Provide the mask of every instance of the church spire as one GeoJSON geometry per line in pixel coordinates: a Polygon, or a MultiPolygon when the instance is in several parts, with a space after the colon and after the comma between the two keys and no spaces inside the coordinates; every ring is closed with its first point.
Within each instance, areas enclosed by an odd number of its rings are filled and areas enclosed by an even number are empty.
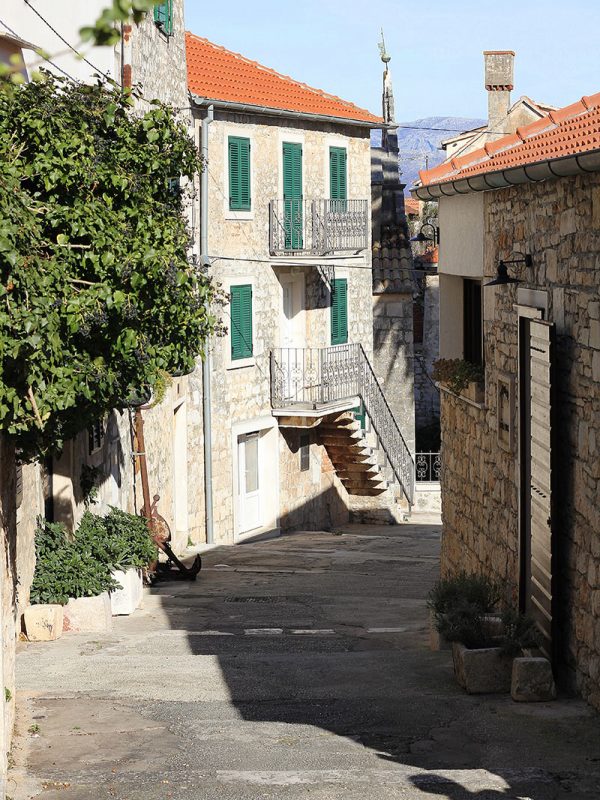
{"type": "Polygon", "coordinates": [[[395,114],[394,105],[394,101],[391,72],[389,68],[389,64],[391,57],[386,51],[384,35],[383,29],[381,29],[381,40],[378,45],[381,59],[385,66],[383,77],[382,114],[385,122],[390,123],[394,121],[395,114]]]}

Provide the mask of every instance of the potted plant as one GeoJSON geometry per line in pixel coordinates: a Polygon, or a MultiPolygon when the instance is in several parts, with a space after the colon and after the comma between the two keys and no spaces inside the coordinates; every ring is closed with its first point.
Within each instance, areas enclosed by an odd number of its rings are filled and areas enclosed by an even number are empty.
{"type": "Polygon", "coordinates": [[[143,587],[141,571],[157,558],[157,549],[150,536],[146,519],[112,507],[110,512],[103,520],[105,535],[103,542],[103,556],[110,565],[112,577],[120,587],[110,591],[112,615],[130,614],[141,605],[143,587]]]}
{"type": "Polygon", "coordinates": [[[439,359],[433,363],[432,379],[446,386],[454,395],[466,397],[476,403],[483,403],[485,398],[484,384],[485,374],[482,366],[462,359],[439,359]]]}
{"type": "MultiPolygon", "coordinates": [[[[61,523],[52,523],[39,518],[35,537],[36,565],[29,599],[34,606],[62,606],[62,629],[66,631],[105,631],[111,628],[110,602],[108,592],[117,586],[106,563],[98,559],[94,542],[102,535],[101,526],[90,524],[90,520],[71,535],[61,523]]],[[[26,634],[36,638],[33,626],[27,629],[28,620],[44,612],[36,611],[24,616],[26,634]]]]}

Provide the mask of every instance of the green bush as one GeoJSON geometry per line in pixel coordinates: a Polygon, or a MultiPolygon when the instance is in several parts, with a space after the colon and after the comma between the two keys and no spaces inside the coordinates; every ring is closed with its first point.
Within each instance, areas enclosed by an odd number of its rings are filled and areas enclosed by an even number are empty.
{"type": "Polygon", "coordinates": [[[96,596],[105,591],[117,588],[118,584],[112,579],[109,566],[97,558],[90,530],[85,531],[85,536],[69,535],[65,527],[60,523],[51,523],[39,518],[35,536],[36,564],[30,597],[32,603],[57,603],[64,604],[72,597],[96,596]]]}
{"type": "Polygon", "coordinates": [[[501,646],[504,654],[515,657],[519,655],[523,649],[530,648],[537,648],[541,646],[543,639],[542,635],[534,620],[529,617],[514,610],[508,609],[502,613],[502,620],[504,627],[504,634],[501,646]]]}
{"type": "Polygon", "coordinates": [[[433,363],[432,380],[446,384],[453,393],[459,395],[472,382],[483,383],[485,375],[483,367],[461,359],[439,359],[433,363]]]}
{"type": "Polygon", "coordinates": [[[436,616],[446,614],[457,606],[462,607],[466,604],[475,608],[481,613],[489,613],[497,606],[502,597],[502,585],[486,576],[461,571],[454,576],[438,580],[428,595],[427,602],[428,607],[433,610],[436,616]]]}
{"type": "Polygon", "coordinates": [[[156,547],[150,537],[146,521],[142,518],[113,508],[109,514],[104,518],[86,511],[75,534],[69,534],[62,524],[39,520],[36,532],[36,565],[30,597],[32,603],[66,603],[70,597],[94,596],[120,586],[111,576],[112,570],[146,566],[156,558],[156,547]]]}

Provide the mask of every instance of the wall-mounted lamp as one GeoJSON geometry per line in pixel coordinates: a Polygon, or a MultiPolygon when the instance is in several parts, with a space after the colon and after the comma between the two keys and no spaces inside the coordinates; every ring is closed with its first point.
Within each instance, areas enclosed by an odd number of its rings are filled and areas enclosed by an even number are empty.
{"type": "Polygon", "coordinates": [[[426,222],[421,227],[418,234],[412,237],[409,241],[421,243],[432,242],[436,246],[439,244],[440,236],[439,228],[432,223],[426,222]],[[432,232],[431,236],[425,235],[424,230],[426,228],[431,228],[432,232]]]}
{"type": "Polygon", "coordinates": [[[508,265],[522,264],[526,267],[533,267],[533,260],[531,254],[527,254],[522,257],[510,260],[500,260],[497,267],[496,278],[484,284],[484,286],[491,286],[512,284],[521,283],[521,280],[509,276],[508,271],[508,265]]]}

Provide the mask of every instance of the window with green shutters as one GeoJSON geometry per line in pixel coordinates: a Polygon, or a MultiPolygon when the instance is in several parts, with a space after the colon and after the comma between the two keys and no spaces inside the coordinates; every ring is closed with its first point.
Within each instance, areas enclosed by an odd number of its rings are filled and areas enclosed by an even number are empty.
{"type": "Polygon", "coordinates": [[[230,322],[231,360],[238,360],[252,357],[253,353],[252,318],[252,288],[250,284],[230,286],[230,322]]]}
{"type": "Polygon", "coordinates": [[[345,344],[348,340],[348,319],[347,296],[347,279],[335,279],[333,282],[333,292],[331,308],[331,345],[345,344]]]}
{"type": "Polygon", "coordinates": [[[171,35],[173,32],[173,0],[167,0],[163,3],[159,3],[154,6],[154,23],[167,35],[171,35]]]}
{"type": "Polygon", "coordinates": [[[332,201],[347,201],[347,152],[345,148],[337,147],[330,147],[329,155],[330,169],[330,197],[332,201]]]}
{"type": "Polygon", "coordinates": [[[303,246],[303,208],[302,197],[303,193],[302,182],[302,145],[298,143],[283,142],[283,186],[285,245],[285,250],[301,250],[303,246]]]}
{"type": "Polygon", "coordinates": [[[228,140],[229,164],[229,209],[251,211],[250,179],[250,139],[231,136],[228,140]]]}

